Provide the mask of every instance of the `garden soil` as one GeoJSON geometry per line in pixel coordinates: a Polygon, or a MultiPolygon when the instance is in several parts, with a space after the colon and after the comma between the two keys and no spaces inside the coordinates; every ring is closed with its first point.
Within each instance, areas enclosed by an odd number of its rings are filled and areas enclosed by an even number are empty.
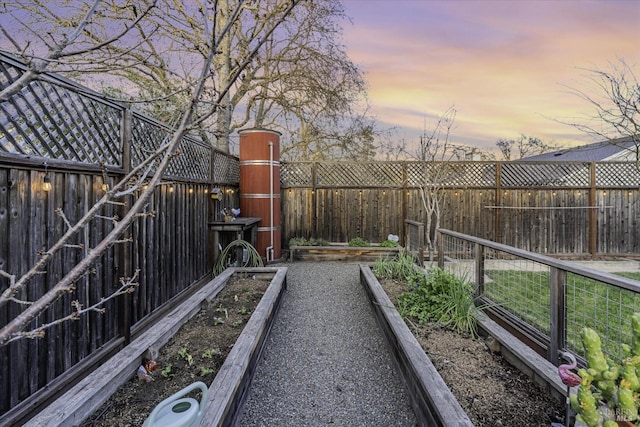
{"type": "MultiPolygon", "coordinates": [[[[141,426],[149,414],[160,401],[196,381],[211,383],[268,285],[267,281],[245,279],[233,281],[210,303],[185,325],[180,330],[158,354],[158,369],[152,374],[154,381],[144,382],[135,377],[129,381],[86,421],[81,426],[141,426]]],[[[481,339],[472,339],[435,324],[412,325],[414,334],[474,424],[479,427],[488,426],[494,427],[509,426],[548,427],[553,422],[562,422],[565,407],[526,376],[489,349],[481,339]]],[[[383,286],[395,304],[395,295],[405,290],[405,285],[384,279],[383,286]]]]}
{"type": "MultiPolygon", "coordinates": [[[[499,355],[492,352],[481,338],[473,339],[436,324],[413,324],[409,327],[452,392],[475,426],[480,427],[498,427],[502,426],[525,427],[549,427],[552,422],[564,422],[565,406],[499,355]]],[[[395,306],[396,296],[408,289],[407,284],[381,278],[380,282],[395,306]]]]}
{"type": "MultiPolygon", "coordinates": [[[[247,278],[232,278],[222,291],[210,303],[206,303],[200,311],[176,333],[172,339],[160,350],[157,358],[158,368],[150,374],[154,381],[148,382],[141,381],[136,375],[122,387],[100,408],[81,425],[85,427],[141,426],[157,404],[166,398],[197,381],[201,381],[208,385],[212,383],[217,373],[264,293],[270,281],[247,278]]],[[[200,401],[199,392],[188,395],[200,401]]]]}

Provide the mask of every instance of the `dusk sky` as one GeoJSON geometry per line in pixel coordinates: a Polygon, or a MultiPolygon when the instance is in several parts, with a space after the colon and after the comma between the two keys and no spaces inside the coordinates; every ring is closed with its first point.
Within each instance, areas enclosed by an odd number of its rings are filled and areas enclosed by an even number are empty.
{"type": "Polygon", "coordinates": [[[475,146],[483,150],[495,149],[495,142],[500,138],[516,138],[522,133],[564,146],[581,145],[596,141],[572,127],[558,123],[554,119],[566,121],[593,115],[596,111],[587,102],[570,93],[569,87],[588,93],[596,92],[593,83],[589,83],[587,69],[611,70],[611,65],[622,57],[640,79],[640,0],[600,1],[565,0],[510,1],[450,0],[344,0],[345,10],[354,23],[344,25],[344,42],[351,59],[365,72],[372,111],[382,128],[398,127],[398,137],[416,142],[426,123],[427,130],[435,124],[434,116],[441,115],[448,107],[455,105],[457,112],[452,138],[453,143],[475,146]]]}

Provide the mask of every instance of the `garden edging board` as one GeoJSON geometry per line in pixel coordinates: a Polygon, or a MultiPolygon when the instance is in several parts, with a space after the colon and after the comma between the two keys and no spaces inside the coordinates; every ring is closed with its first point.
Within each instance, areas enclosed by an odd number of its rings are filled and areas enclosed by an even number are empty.
{"type": "Polygon", "coordinates": [[[442,426],[453,427],[474,426],[469,418],[401,317],[368,265],[360,265],[360,274],[361,282],[369,297],[379,325],[389,346],[397,366],[402,374],[407,392],[411,399],[411,403],[419,423],[424,426],[442,426]]]}
{"type": "Polygon", "coordinates": [[[400,251],[401,247],[396,247],[392,248],[379,246],[361,247],[348,246],[347,244],[340,245],[336,244],[328,246],[311,246],[297,245],[289,247],[289,260],[292,261],[298,260],[303,261],[344,261],[371,262],[375,261],[381,257],[394,257],[400,251]]]}
{"type": "MultiPolygon", "coordinates": [[[[251,271],[274,274],[271,284],[259,304],[260,310],[256,309],[245,327],[261,322],[270,323],[271,319],[261,319],[262,315],[274,316],[280,295],[283,291],[287,268],[261,268],[251,269],[229,268],[213,279],[138,338],[133,341],[106,362],[97,368],[67,392],[27,422],[25,426],[33,427],[46,425],[65,426],[74,426],[79,424],[96,410],[119,388],[135,374],[145,352],[152,347],[158,349],[165,345],[180,328],[199,311],[203,301],[214,298],[224,287],[234,273],[251,271]],[[263,305],[265,295],[273,296],[276,291],[278,297],[263,305]],[[274,305],[267,308],[268,303],[274,305]]],[[[254,332],[258,329],[263,333],[268,333],[269,327],[261,329],[252,326],[254,332]]],[[[244,329],[237,342],[247,340],[244,329]]],[[[254,353],[245,357],[255,358],[254,353]]],[[[257,340],[263,342],[264,336],[257,340]]]]}

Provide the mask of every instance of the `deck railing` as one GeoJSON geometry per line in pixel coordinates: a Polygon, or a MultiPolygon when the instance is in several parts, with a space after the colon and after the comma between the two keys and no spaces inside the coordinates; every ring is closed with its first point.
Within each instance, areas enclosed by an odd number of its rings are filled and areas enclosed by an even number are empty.
{"type": "Polygon", "coordinates": [[[581,356],[583,352],[579,334],[584,325],[595,329],[600,335],[605,353],[619,356],[622,344],[631,342],[631,315],[640,309],[640,282],[621,275],[626,265],[635,266],[633,261],[600,262],[600,269],[616,270],[616,274],[605,272],[574,262],[564,261],[456,232],[440,229],[438,264],[441,268],[462,276],[475,285],[477,299],[487,312],[553,363],[557,363],[558,351],[569,350],[581,356]]]}

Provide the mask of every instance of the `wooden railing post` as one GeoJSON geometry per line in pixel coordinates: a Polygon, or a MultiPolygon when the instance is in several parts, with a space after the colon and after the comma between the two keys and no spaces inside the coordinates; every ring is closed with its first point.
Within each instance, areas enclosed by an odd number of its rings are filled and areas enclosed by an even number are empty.
{"type": "Polygon", "coordinates": [[[566,340],[566,282],[567,272],[556,267],[550,267],[550,342],[548,350],[547,359],[552,363],[557,365],[559,353],[565,346],[566,340]]]}
{"type": "Polygon", "coordinates": [[[437,264],[440,269],[444,269],[444,246],[442,233],[438,230],[435,231],[438,233],[437,248],[437,264]]]}
{"type": "Polygon", "coordinates": [[[475,296],[476,298],[482,296],[484,293],[484,283],[485,269],[484,250],[484,246],[479,243],[475,243],[475,284],[476,282],[475,296]]]}

